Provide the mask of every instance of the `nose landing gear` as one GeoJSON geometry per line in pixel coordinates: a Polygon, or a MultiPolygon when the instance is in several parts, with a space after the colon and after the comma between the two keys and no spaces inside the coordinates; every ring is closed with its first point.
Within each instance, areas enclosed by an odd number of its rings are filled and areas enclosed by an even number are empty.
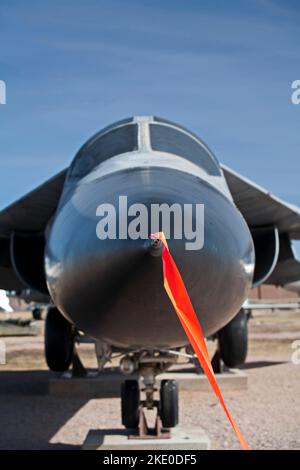
{"type": "Polygon", "coordinates": [[[178,423],[178,386],[175,380],[162,380],[160,387],[160,400],[153,400],[154,392],[158,391],[154,386],[150,389],[149,387],[140,390],[138,380],[127,380],[122,384],[121,391],[121,400],[122,424],[128,429],[132,431],[128,438],[142,439],[157,438],[170,438],[170,428],[175,427],[178,423]],[[145,409],[150,410],[156,409],[156,416],[154,428],[149,427],[147,421],[145,414],[145,409]],[[146,397],[144,401],[140,399],[141,392],[144,392],[146,397]]]}
{"type": "Polygon", "coordinates": [[[178,423],[178,384],[173,380],[161,380],[159,391],[156,386],[155,375],[165,367],[171,363],[169,356],[163,368],[163,358],[155,356],[155,363],[148,362],[150,358],[142,358],[138,365],[138,370],[139,374],[142,378],[142,386],[141,390],[139,380],[126,380],[121,387],[121,401],[122,423],[125,427],[131,431],[128,438],[141,439],[164,439],[170,437],[170,428],[175,427],[178,423]],[[155,410],[156,416],[154,427],[149,427],[146,416],[146,410],[155,410]],[[155,395],[158,395],[158,399],[155,399],[155,395]]]}

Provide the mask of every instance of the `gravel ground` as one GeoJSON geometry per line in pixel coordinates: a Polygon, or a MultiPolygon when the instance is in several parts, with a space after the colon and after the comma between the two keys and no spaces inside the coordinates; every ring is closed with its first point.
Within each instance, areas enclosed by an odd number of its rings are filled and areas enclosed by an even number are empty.
{"type": "MultiPolygon", "coordinates": [[[[66,449],[79,448],[90,429],[120,429],[120,400],[116,398],[105,398],[87,401],[82,399],[52,397],[47,395],[47,384],[51,373],[39,366],[37,371],[31,364],[30,370],[21,370],[18,360],[16,370],[12,370],[7,366],[0,366],[0,449],[66,449]]],[[[250,346],[250,356],[245,366],[248,376],[248,391],[224,392],[225,400],[251,447],[255,449],[300,449],[300,367],[291,363],[291,344],[298,330],[300,340],[299,315],[292,327],[287,329],[284,339],[272,336],[272,341],[252,338],[250,346]],[[288,332],[293,329],[290,340],[288,332]]],[[[202,393],[190,391],[180,393],[180,426],[192,425],[204,428],[210,437],[213,449],[238,449],[239,445],[221,409],[212,393],[202,393]]],[[[7,343],[9,352],[22,353],[20,346],[23,341],[23,353],[28,353],[29,346],[33,346],[33,365],[38,351],[42,346],[42,339],[10,338],[7,343]]],[[[254,333],[259,333],[261,320],[255,317],[252,328],[254,333]]],[[[265,320],[262,327],[267,330],[265,320]]]]}

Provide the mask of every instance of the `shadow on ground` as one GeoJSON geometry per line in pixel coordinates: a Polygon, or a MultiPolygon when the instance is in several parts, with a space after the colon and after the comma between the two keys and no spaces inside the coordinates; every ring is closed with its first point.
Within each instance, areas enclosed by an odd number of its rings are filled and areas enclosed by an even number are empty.
{"type": "Polygon", "coordinates": [[[285,364],[288,362],[286,361],[251,361],[247,362],[240,367],[240,369],[245,370],[249,369],[253,369],[267,367],[285,364]]]}
{"type": "Polygon", "coordinates": [[[0,414],[1,428],[0,439],[0,449],[75,449],[80,447],[66,444],[51,444],[50,440],[65,423],[88,401],[84,399],[60,399],[52,397],[48,395],[48,380],[54,375],[48,371],[2,371],[0,374],[0,414]]]}

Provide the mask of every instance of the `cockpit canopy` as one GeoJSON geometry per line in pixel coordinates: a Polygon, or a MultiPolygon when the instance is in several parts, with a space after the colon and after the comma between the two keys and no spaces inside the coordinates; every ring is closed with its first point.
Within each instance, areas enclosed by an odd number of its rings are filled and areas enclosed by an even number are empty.
{"type": "MultiPolygon", "coordinates": [[[[130,118],[119,121],[103,129],[84,144],[75,157],[69,171],[68,178],[76,180],[82,178],[88,174],[103,161],[115,156],[141,150],[139,142],[140,142],[139,133],[145,131],[145,118],[140,118],[130,118]]],[[[208,174],[212,176],[221,176],[219,164],[215,156],[197,136],[184,128],[170,121],[155,117],[147,119],[147,123],[149,136],[149,151],[158,152],[162,153],[162,158],[164,158],[164,154],[174,154],[188,160],[202,168],[208,174]]]]}

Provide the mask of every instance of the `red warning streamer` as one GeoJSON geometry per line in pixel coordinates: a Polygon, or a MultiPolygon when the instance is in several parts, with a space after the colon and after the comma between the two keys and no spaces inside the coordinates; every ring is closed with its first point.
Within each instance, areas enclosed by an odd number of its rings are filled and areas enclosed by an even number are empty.
{"type": "Polygon", "coordinates": [[[221,405],[244,450],[249,450],[249,447],[239,428],[234,420],[231,416],[226,406],[213,371],[202,330],[188,294],[179,271],[171,255],[163,232],[158,232],[149,236],[153,239],[160,239],[164,246],[162,254],[164,281],[164,287],[170,299],[182,325],[188,338],[209,381],[213,390],[221,405]]]}

